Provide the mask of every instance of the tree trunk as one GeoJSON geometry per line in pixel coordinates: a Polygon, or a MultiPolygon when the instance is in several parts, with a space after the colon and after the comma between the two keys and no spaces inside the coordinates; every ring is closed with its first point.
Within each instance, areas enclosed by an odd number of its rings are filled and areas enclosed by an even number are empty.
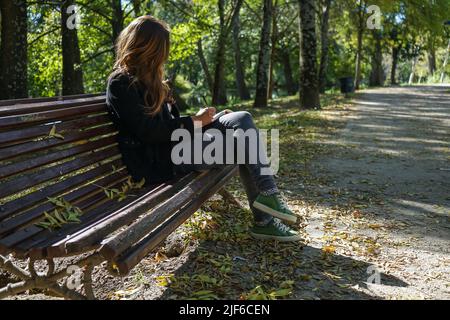
{"type": "Polygon", "coordinates": [[[1,36],[0,59],[0,99],[15,99],[28,97],[27,84],[27,65],[28,61],[27,56],[27,4],[26,0],[17,0],[15,1],[5,0],[0,1],[1,19],[1,36]]]}
{"type": "Polygon", "coordinates": [[[67,0],[62,3],[61,10],[61,35],[63,68],[62,87],[62,95],[71,95],[84,93],[83,80],[83,75],[81,63],[79,43],[78,40],[77,29],[69,27],[67,24],[68,19],[73,12],[67,12],[68,8],[76,2],[73,0],[67,0]]]}
{"type": "Polygon", "coordinates": [[[433,77],[433,76],[436,71],[436,65],[437,67],[436,60],[436,50],[435,46],[434,39],[433,37],[429,37],[428,40],[427,61],[428,59],[428,72],[431,77],[433,77]]]}
{"type": "Polygon", "coordinates": [[[293,79],[292,69],[290,61],[289,51],[283,48],[278,51],[281,62],[283,66],[283,68],[285,79],[285,88],[289,95],[293,95],[296,94],[297,90],[296,85],[293,79]]]}
{"type": "Polygon", "coordinates": [[[211,95],[213,95],[213,82],[210,71],[209,70],[207,62],[203,52],[202,40],[200,38],[197,43],[197,51],[201,65],[205,75],[207,84],[211,95]]]}
{"type": "Polygon", "coordinates": [[[414,81],[415,69],[418,57],[414,57],[412,61],[410,77],[409,78],[408,84],[411,85],[412,85],[414,81]]]}
{"type": "Polygon", "coordinates": [[[446,67],[448,63],[450,52],[450,40],[449,38],[446,55],[444,60],[443,67],[440,79],[441,84],[442,83],[444,83],[445,77],[446,67]]]}
{"type": "Polygon", "coordinates": [[[315,9],[315,0],[299,0],[300,8],[300,42],[301,46],[300,61],[300,103],[301,107],[307,109],[320,108],[319,86],[318,82],[317,65],[317,38],[315,28],[315,18],[316,14],[315,9]]]}
{"type": "Polygon", "coordinates": [[[114,46],[115,44],[117,39],[124,27],[124,13],[122,7],[122,1],[120,0],[111,0],[112,16],[112,41],[114,46]]]}
{"type": "Polygon", "coordinates": [[[428,64],[429,72],[430,76],[433,76],[436,71],[436,55],[435,48],[431,48],[428,52],[428,64]]]}
{"type": "Polygon", "coordinates": [[[375,46],[374,51],[372,58],[372,67],[369,84],[371,86],[382,86],[384,81],[383,67],[382,64],[383,59],[382,55],[381,36],[380,32],[377,30],[373,30],[373,34],[375,42],[375,46]]]}
{"type": "Polygon", "coordinates": [[[323,6],[321,9],[323,10],[321,24],[321,54],[319,72],[319,84],[320,92],[324,94],[326,87],[326,78],[328,65],[329,47],[329,18],[330,14],[331,0],[324,0],[323,6]]]}
{"type": "Polygon", "coordinates": [[[141,14],[141,8],[142,0],[134,0],[132,1],[133,9],[133,10],[135,17],[139,17],[141,14]]]}
{"type": "Polygon", "coordinates": [[[234,18],[232,22],[232,34],[234,55],[235,65],[236,69],[235,70],[236,83],[237,91],[241,100],[246,100],[250,99],[250,94],[245,81],[245,70],[242,62],[239,35],[240,37],[240,17],[239,13],[242,2],[238,2],[239,8],[235,9],[238,11],[234,18]]]}
{"type": "Polygon", "coordinates": [[[218,0],[219,15],[220,21],[218,44],[216,56],[216,62],[215,69],[213,90],[212,103],[214,105],[219,105],[226,104],[227,100],[225,82],[225,64],[226,42],[226,36],[225,13],[224,14],[225,6],[225,0],[218,0]]]}
{"type": "Polygon", "coordinates": [[[275,2],[272,9],[272,24],[271,47],[270,61],[269,74],[269,80],[268,99],[272,99],[273,92],[274,88],[274,66],[276,59],[278,37],[277,16],[277,10],[278,0],[275,0],[275,2]]]}
{"type": "Polygon", "coordinates": [[[397,84],[396,79],[396,71],[398,62],[399,50],[400,52],[399,47],[393,47],[392,50],[392,60],[391,73],[391,77],[390,82],[391,80],[391,85],[395,85],[397,84]]]}
{"type": "Polygon", "coordinates": [[[261,32],[260,45],[258,60],[256,79],[256,92],[255,96],[254,107],[262,108],[267,107],[268,89],[268,75],[270,55],[270,39],[272,15],[272,0],[264,0],[263,19],[263,24],[261,32]]]}
{"type": "Polygon", "coordinates": [[[364,28],[360,26],[358,29],[357,42],[357,46],[356,61],[355,65],[356,65],[354,85],[356,91],[360,89],[361,73],[362,52],[362,45],[364,28]]]}
{"type": "Polygon", "coordinates": [[[358,20],[357,31],[357,42],[356,63],[354,84],[355,90],[360,90],[361,75],[361,71],[362,57],[363,52],[362,48],[363,44],[363,37],[365,28],[366,16],[365,17],[366,4],[364,0],[359,0],[358,5],[358,9],[357,16],[358,20]]]}

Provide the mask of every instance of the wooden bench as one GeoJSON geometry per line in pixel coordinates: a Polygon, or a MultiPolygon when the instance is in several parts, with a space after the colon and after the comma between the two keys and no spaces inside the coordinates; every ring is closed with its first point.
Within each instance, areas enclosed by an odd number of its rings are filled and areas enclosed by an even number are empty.
{"type": "Polygon", "coordinates": [[[29,99],[0,101],[0,267],[20,280],[0,289],[0,298],[20,293],[33,288],[47,290],[69,299],[94,299],[91,276],[94,267],[106,261],[109,272],[119,276],[125,275],[181,224],[187,219],[210,197],[217,192],[232,200],[222,186],[238,171],[235,165],[200,173],[191,173],[166,183],[131,190],[122,202],[110,195],[111,190],[118,189],[129,183],[129,176],[122,161],[116,140],[117,132],[107,112],[104,95],[81,95],[70,97],[29,99]],[[63,223],[57,228],[51,228],[40,225],[59,204],[55,200],[64,200],[83,212],[77,223],[63,223]],[[69,277],[65,260],[56,258],[73,256],[75,261],[70,263],[83,269],[82,288],[77,290],[60,283],[69,277]],[[37,261],[48,268],[45,274],[38,273],[35,266],[37,261]],[[64,261],[56,266],[58,260],[64,261]]]}

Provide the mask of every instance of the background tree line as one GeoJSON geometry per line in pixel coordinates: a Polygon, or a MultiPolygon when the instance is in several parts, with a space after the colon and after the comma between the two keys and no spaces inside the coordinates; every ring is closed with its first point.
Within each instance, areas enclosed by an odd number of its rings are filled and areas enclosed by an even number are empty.
{"type": "Polygon", "coordinates": [[[170,0],[41,0],[0,0],[1,37],[0,54],[0,99],[104,92],[107,78],[114,62],[114,44],[122,29],[137,16],[150,14],[168,22],[171,27],[171,53],[167,75],[175,86],[176,97],[181,107],[206,103],[217,105],[252,99],[255,107],[265,107],[271,98],[300,93],[301,108],[320,108],[320,93],[336,90],[340,77],[353,76],[355,88],[405,83],[444,82],[449,72],[450,26],[445,27],[445,22],[449,20],[450,1],[446,0],[170,0]],[[369,7],[376,4],[381,10],[381,29],[369,29],[366,22],[374,16],[369,7]],[[74,3],[81,14],[79,27],[67,28],[68,20],[74,21],[73,11],[68,10],[74,3]]]}

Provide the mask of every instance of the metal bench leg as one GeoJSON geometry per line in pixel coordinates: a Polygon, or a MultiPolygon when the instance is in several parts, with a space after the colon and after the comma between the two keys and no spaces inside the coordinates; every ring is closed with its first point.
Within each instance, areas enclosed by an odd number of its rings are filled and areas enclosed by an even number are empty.
{"type": "Polygon", "coordinates": [[[223,199],[223,200],[231,203],[239,207],[242,207],[241,203],[224,187],[219,190],[218,193],[223,199]]]}
{"type": "Polygon", "coordinates": [[[84,292],[86,296],[89,300],[94,300],[95,298],[95,296],[92,285],[92,274],[94,267],[95,266],[91,263],[85,267],[84,274],[83,282],[84,292]]]}
{"type": "Polygon", "coordinates": [[[84,295],[80,293],[74,288],[69,288],[65,282],[61,286],[57,281],[70,276],[66,268],[55,273],[55,263],[53,259],[47,259],[48,267],[46,274],[38,274],[35,268],[35,260],[30,259],[28,262],[28,271],[24,270],[17,266],[9,259],[0,254],[0,268],[18,277],[21,281],[14,283],[10,283],[0,289],[0,299],[15,295],[28,290],[35,289],[47,290],[56,294],[66,299],[78,300],[95,299],[94,292],[92,286],[92,273],[95,266],[102,262],[98,255],[93,255],[81,260],[74,264],[80,268],[85,267],[84,274],[81,283],[84,289],[84,295]]]}

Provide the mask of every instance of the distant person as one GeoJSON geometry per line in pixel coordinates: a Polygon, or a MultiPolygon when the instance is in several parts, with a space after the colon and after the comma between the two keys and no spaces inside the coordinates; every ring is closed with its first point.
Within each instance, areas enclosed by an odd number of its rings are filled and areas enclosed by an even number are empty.
{"type": "MultiPolygon", "coordinates": [[[[169,57],[170,41],[170,28],[165,22],[148,15],[137,18],[126,27],[119,36],[116,47],[116,59],[113,71],[108,80],[107,89],[107,106],[119,130],[118,139],[124,163],[135,181],[145,178],[146,184],[157,183],[170,180],[177,174],[223,166],[223,164],[188,163],[174,164],[171,157],[172,149],[176,143],[172,139],[172,133],[177,129],[186,129],[193,138],[195,124],[200,130],[217,129],[225,136],[225,129],[256,130],[251,114],[245,111],[234,112],[226,111],[224,115],[214,120],[216,110],[212,107],[203,108],[194,116],[180,116],[176,103],[170,94],[170,88],[163,78],[165,73],[164,66],[169,57]]],[[[239,164],[240,177],[245,188],[250,206],[254,216],[254,225],[250,231],[252,236],[258,239],[274,239],[280,241],[299,241],[300,235],[282,222],[296,223],[297,217],[282,200],[272,175],[261,175],[261,169],[268,158],[260,159],[254,165],[249,162],[249,143],[245,143],[246,164],[239,164]]],[[[211,142],[205,140],[202,144],[203,149],[211,142]]]]}

